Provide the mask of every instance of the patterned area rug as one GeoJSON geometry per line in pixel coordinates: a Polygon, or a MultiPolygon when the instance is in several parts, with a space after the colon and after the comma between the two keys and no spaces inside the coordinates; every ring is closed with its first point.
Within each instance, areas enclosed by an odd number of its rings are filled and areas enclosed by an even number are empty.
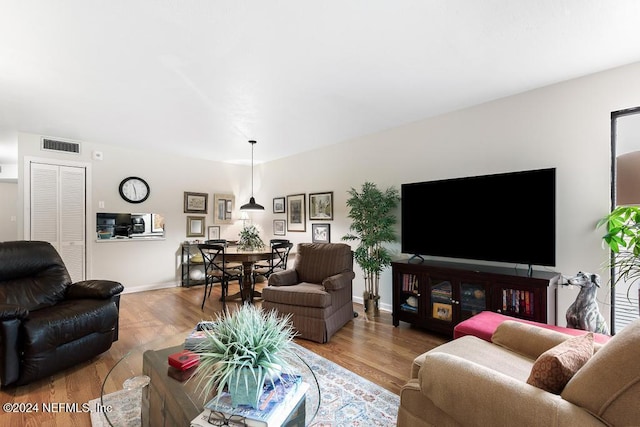
{"type": "MultiPolygon", "coordinates": [[[[321,401],[318,413],[310,425],[314,427],[378,426],[395,426],[399,402],[398,396],[330,361],[294,343],[294,347],[303,360],[308,364],[315,374],[321,390],[321,401]]],[[[120,427],[140,427],[140,406],[141,398],[140,389],[135,390],[123,390],[105,396],[105,403],[113,405],[124,410],[121,418],[117,420],[111,420],[113,425],[120,427]]],[[[108,427],[109,425],[103,414],[91,412],[92,427],[108,427]]],[[[99,398],[91,401],[91,409],[101,402],[99,398]]]]}

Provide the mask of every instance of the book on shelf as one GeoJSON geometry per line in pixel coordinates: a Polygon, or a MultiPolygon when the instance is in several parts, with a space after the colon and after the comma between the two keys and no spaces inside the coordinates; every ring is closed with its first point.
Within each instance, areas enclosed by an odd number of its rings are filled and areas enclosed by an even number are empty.
{"type": "Polygon", "coordinates": [[[231,404],[231,397],[229,393],[225,392],[206,403],[202,412],[191,423],[191,427],[210,426],[207,420],[211,417],[228,420],[233,416],[243,419],[246,426],[268,427],[281,426],[304,397],[310,385],[302,380],[301,375],[282,374],[281,378],[266,382],[263,392],[259,401],[257,410],[247,405],[240,405],[234,408],[231,404]]]}

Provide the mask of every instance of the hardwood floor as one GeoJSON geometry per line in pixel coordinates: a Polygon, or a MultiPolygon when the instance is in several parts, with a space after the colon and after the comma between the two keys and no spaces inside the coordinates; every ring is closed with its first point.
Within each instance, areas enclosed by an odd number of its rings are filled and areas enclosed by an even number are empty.
{"type": "MultiPolygon", "coordinates": [[[[38,404],[40,408],[38,412],[29,413],[0,411],[0,426],[86,427],[91,425],[89,413],[66,411],[64,407],[77,403],[79,407],[100,395],[101,385],[108,372],[123,355],[131,349],[160,338],[176,336],[191,328],[200,320],[213,318],[221,309],[220,287],[215,287],[205,306],[205,311],[200,310],[203,288],[199,286],[191,288],[173,288],[121,295],[119,340],[115,342],[110,350],[91,360],[49,378],[24,386],[0,390],[0,403],[38,404]],[[61,403],[58,412],[42,411],[42,403],[61,403]]],[[[402,323],[399,327],[393,327],[391,313],[381,312],[379,317],[367,319],[360,304],[353,304],[359,316],[345,326],[324,345],[297,338],[297,343],[397,394],[407,379],[413,357],[448,340],[402,323]]],[[[235,293],[232,285],[229,293],[235,293]]],[[[230,303],[231,308],[236,304],[230,303]]]]}

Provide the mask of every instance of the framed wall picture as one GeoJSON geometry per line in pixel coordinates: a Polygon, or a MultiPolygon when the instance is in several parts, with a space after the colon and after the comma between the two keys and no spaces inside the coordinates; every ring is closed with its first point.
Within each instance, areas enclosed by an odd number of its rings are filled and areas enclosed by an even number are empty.
{"type": "Polygon", "coordinates": [[[208,227],[207,240],[221,239],[220,238],[220,226],[210,226],[208,227]]]}
{"type": "Polygon", "coordinates": [[[187,216],[187,230],[186,237],[205,237],[205,217],[195,216],[187,216]]]}
{"type": "Polygon", "coordinates": [[[231,194],[214,194],[214,206],[213,210],[214,214],[214,224],[232,224],[232,213],[234,208],[235,202],[235,196],[231,194]]]}
{"type": "Polygon", "coordinates": [[[333,192],[326,192],[322,193],[309,193],[309,220],[333,220],[333,192]]]}
{"type": "Polygon", "coordinates": [[[273,198],[273,213],[285,213],[285,197],[276,197],[278,198],[273,198]]]}
{"type": "Polygon", "coordinates": [[[282,236],[286,234],[286,220],[273,220],[273,234],[275,235],[282,236]]]}
{"type": "Polygon", "coordinates": [[[312,243],[330,243],[330,224],[318,223],[312,223],[312,243]]]}
{"type": "Polygon", "coordinates": [[[208,210],[208,194],[204,193],[184,192],[184,213],[198,213],[207,214],[208,210]]]}
{"type": "Polygon", "coordinates": [[[305,194],[287,195],[287,231],[292,232],[306,232],[306,215],[305,194]]]}

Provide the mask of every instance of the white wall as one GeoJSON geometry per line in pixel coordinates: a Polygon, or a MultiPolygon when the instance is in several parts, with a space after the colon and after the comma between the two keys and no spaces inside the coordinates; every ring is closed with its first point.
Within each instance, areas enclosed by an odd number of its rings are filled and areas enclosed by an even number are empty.
{"type": "Polygon", "coordinates": [[[17,201],[18,197],[18,186],[17,182],[0,182],[0,241],[9,241],[18,239],[18,229],[17,225],[18,207],[17,201]]]}
{"type": "MultiPolygon", "coordinates": [[[[401,183],[483,174],[551,167],[557,167],[557,266],[552,270],[571,275],[579,271],[599,272],[606,283],[608,271],[602,267],[608,254],[600,245],[600,233],[594,230],[596,221],[608,212],[610,201],[610,113],[614,111],[640,105],[640,63],[540,89],[367,136],[320,150],[268,163],[264,168],[264,183],[256,194],[262,203],[270,202],[272,197],[303,192],[334,191],[335,220],[331,222],[331,240],[336,243],[347,231],[349,225],[345,203],[348,189],[369,180],[384,188],[392,184],[399,188],[401,183]]],[[[381,285],[382,304],[388,308],[391,303],[391,273],[386,270],[381,285]]],[[[526,243],[526,223],[523,231],[516,230],[501,237],[505,244],[526,243]]],[[[357,271],[353,294],[360,297],[364,284],[361,272],[357,271]]],[[[309,226],[306,233],[286,233],[294,241],[310,241],[309,226]]],[[[609,298],[602,291],[599,299],[607,305],[609,298]]],[[[398,253],[400,246],[398,242],[393,248],[398,253]]],[[[608,306],[602,310],[608,315],[608,306]]]]}
{"type": "MultiPolygon", "coordinates": [[[[180,245],[186,238],[186,219],[189,214],[183,212],[183,191],[209,193],[208,213],[205,217],[206,226],[213,225],[213,193],[234,193],[241,198],[249,196],[237,187],[241,184],[245,185],[250,182],[246,166],[237,166],[202,160],[167,156],[158,153],[129,150],[113,146],[82,141],[82,155],[45,152],[40,149],[40,135],[21,133],[19,137],[19,163],[22,177],[24,156],[91,163],[92,176],[91,203],[91,229],[95,230],[95,213],[100,212],[133,212],[162,214],[165,218],[165,241],[132,241],[96,242],[94,234],[89,241],[88,250],[89,267],[88,278],[102,278],[119,281],[125,286],[127,292],[165,286],[175,286],[179,284],[180,274],[180,245]],[[119,195],[118,188],[121,180],[129,176],[139,176],[147,181],[151,189],[150,197],[144,202],[139,204],[126,203],[119,195]],[[93,151],[102,151],[103,160],[92,160],[93,151]],[[99,201],[104,202],[104,208],[99,208],[99,201]],[[247,183],[240,179],[247,176],[247,183]]],[[[235,224],[221,226],[222,238],[236,239],[241,220],[235,224]]],[[[19,192],[20,217],[22,215],[22,189],[20,185],[19,192]]],[[[24,234],[20,223],[20,238],[24,234]]]]}
{"type": "MultiPolygon", "coordinates": [[[[334,219],[331,223],[331,241],[338,242],[348,229],[346,202],[348,189],[370,180],[382,188],[409,182],[549,167],[557,167],[557,266],[553,270],[571,275],[579,271],[601,272],[604,282],[608,279],[607,271],[602,268],[608,253],[600,246],[600,233],[594,230],[595,222],[608,212],[610,188],[610,112],[640,105],[640,64],[634,64],[403,126],[255,167],[255,198],[266,207],[265,213],[252,213],[253,220],[264,230],[265,241],[272,237],[272,219],[287,216],[272,213],[272,198],[301,193],[308,193],[334,191],[334,219]]],[[[167,220],[167,241],[162,243],[92,244],[94,277],[107,277],[120,280],[129,288],[178,281],[176,257],[185,234],[186,214],[182,213],[182,191],[208,192],[211,201],[214,192],[234,192],[237,206],[246,202],[250,192],[250,168],[131,151],[98,144],[86,144],[83,156],[90,161],[90,150],[103,150],[105,159],[101,162],[93,161],[93,207],[98,212],[98,200],[106,201],[105,211],[139,210],[119,199],[117,187],[122,178],[133,174],[145,178],[151,186],[152,196],[138,208],[147,212],[165,213],[167,220]]],[[[20,135],[20,155],[37,155],[36,136],[20,135]]],[[[383,307],[391,307],[391,273],[387,270],[382,277],[381,291],[383,307]]],[[[523,231],[516,230],[502,237],[505,244],[526,243],[526,223],[523,231]]],[[[286,237],[296,243],[311,240],[311,225],[308,221],[306,233],[287,232],[286,237]]],[[[356,298],[362,294],[363,278],[358,270],[353,292],[356,298]]],[[[236,238],[238,227],[222,228],[223,237],[236,238]]],[[[400,243],[393,245],[393,250],[399,255],[400,243]]],[[[600,300],[609,301],[602,291],[600,300]]],[[[209,208],[208,226],[212,215],[209,208]]]]}

